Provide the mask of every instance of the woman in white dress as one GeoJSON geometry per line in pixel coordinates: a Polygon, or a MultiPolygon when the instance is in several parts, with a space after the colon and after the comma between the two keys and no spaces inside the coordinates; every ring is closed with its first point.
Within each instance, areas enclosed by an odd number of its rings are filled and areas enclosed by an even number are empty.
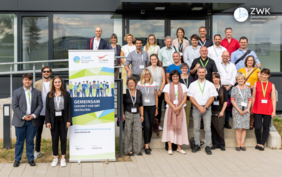
{"type": "Polygon", "coordinates": [[[154,54],[158,55],[160,48],[158,44],[157,46],[157,42],[155,37],[154,34],[150,34],[147,39],[147,42],[145,46],[144,47],[144,52],[145,50],[148,54],[148,58],[150,58],[151,55],[154,54]]]}

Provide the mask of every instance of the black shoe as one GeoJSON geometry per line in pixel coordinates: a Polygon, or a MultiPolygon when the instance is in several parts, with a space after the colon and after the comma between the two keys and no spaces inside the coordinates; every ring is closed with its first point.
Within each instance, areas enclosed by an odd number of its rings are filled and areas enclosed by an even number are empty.
{"type": "Polygon", "coordinates": [[[192,150],[193,153],[197,153],[195,152],[200,151],[200,146],[196,145],[195,146],[192,150]]]}
{"type": "Polygon", "coordinates": [[[128,153],[129,156],[134,156],[134,155],[133,151],[132,153],[128,153]]]}
{"type": "Polygon", "coordinates": [[[35,162],[34,161],[33,159],[32,161],[28,161],[28,162],[30,165],[31,166],[36,166],[35,162]]]}
{"type": "Polygon", "coordinates": [[[214,150],[219,147],[216,146],[212,146],[211,149],[212,150],[214,150]]]}
{"type": "Polygon", "coordinates": [[[19,167],[20,161],[15,161],[13,165],[15,167],[19,167]]]}
{"type": "Polygon", "coordinates": [[[256,144],[255,149],[259,150],[260,148],[261,147],[257,145],[256,144]]]}
{"type": "Polygon", "coordinates": [[[226,150],[224,146],[222,146],[218,147],[222,150],[220,151],[225,151],[226,150]]]}
{"type": "Polygon", "coordinates": [[[211,150],[209,146],[206,146],[205,149],[206,153],[208,154],[206,155],[211,155],[212,154],[211,150]]]}
{"type": "Polygon", "coordinates": [[[149,147],[148,149],[151,151],[153,150],[149,147]]]}
{"type": "Polygon", "coordinates": [[[139,154],[136,155],[141,156],[143,155],[141,151],[139,154]]]}
{"type": "Polygon", "coordinates": [[[260,149],[260,151],[264,151],[264,147],[260,147],[259,151],[260,149]]]}
{"type": "Polygon", "coordinates": [[[149,148],[147,149],[145,149],[145,154],[150,155],[151,155],[151,152],[149,148]]]}
{"type": "Polygon", "coordinates": [[[224,126],[224,127],[228,129],[232,129],[232,128],[227,121],[224,126]]]}

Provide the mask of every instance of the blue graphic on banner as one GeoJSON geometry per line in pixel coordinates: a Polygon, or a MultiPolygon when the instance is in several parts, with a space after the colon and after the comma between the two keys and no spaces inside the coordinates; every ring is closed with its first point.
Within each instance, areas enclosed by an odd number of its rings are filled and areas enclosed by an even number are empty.
{"type": "Polygon", "coordinates": [[[74,117],[90,113],[106,110],[113,109],[114,105],[114,97],[82,97],[80,98],[73,98],[71,99],[72,103],[72,116],[74,117]]]}
{"type": "Polygon", "coordinates": [[[108,68],[104,67],[100,70],[104,72],[114,73],[114,69],[112,68],[108,68]]]}

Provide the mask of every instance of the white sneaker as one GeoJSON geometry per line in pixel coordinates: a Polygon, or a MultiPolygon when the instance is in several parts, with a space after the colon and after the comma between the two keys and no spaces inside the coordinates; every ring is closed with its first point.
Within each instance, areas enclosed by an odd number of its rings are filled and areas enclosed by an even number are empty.
{"type": "Polygon", "coordinates": [[[62,158],[60,162],[61,167],[65,167],[66,165],[66,160],[62,158]]]}
{"type": "Polygon", "coordinates": [[[177,152],[181,153],[181,154],[185,155],[187,153],[183,150],[178,150],[177,148],[177,152]]]}
{"type": "Polygon", "coordinates": [[[158,127],[158,128],[161,132],[163,130],[161,126],[158,127]]]}
{"type": "Polygon", "coordinates": [[[52,163],[51,164],[52,167],[56,167],[58,164],[58,158],[54,158],[52,163]]]}
{"type": "Polygon", "coordinates": [[[170,155],[174,155],[173,154],[172,150],[168,150],[168,154],[170,155]]]}
{"type": "Polygon", "coordinates": [[[41,153],[36,151],[34,153],[34,159],[36,159],[40,157],[41,157],[41,153]]]}

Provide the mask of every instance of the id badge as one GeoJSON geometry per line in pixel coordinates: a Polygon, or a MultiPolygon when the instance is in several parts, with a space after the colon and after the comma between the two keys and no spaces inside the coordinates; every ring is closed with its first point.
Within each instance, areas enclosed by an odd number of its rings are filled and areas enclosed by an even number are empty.
{"type": "Polygon", "coordinates": [[[150,100],[149,99],[145,99],[145,103],[150,103],[150,100]]]}
{"type": "Polygon", "coordinates": [[[247,107],[247,103],[243,102],[241,102],[241,106],[243,107],[247,107]]]}
{"type": "Polygon", "coordinates": [[[173,104],[177,105],[178,104],[178,100],[174,100],[173,103],[173,104]]]}
{"type": "Polygon", "coordinates": [[[219,105],[219,100],[217,100],[212,103],[215,105],[219,105]]]}
{"type": "Polygon", "coordinates": [[[56,117],[61,116],[62,116],[62,111],[56,111],[55,114],[56,117]]]}
{"type": "Polygon", "coordinates": [[[249,86],[250,86],[250,82],[246,82],[246,85],[249,86]]]}
{"type": "Polygon", "coordinates": [[[137,112],[137,108],[136,107],[132,107],[131,109],[131,113],[136,113],[137,112]]]}
{"type": "Polygon", "coordinates": [[[183,53],[182,52],[178,52],[180,53],[180,56],[183,56],[183,53]]]}
{"type": "Polygon", "coordinates": [[[140,69],[144,69],[144,65],[140,65],[140,69]]]}
{"type": "Polygon", "coordinates": [[[267,99],[263,99],[262,98],[261,103],[267,104],[268,102],[268,100],[267,99]]]}

